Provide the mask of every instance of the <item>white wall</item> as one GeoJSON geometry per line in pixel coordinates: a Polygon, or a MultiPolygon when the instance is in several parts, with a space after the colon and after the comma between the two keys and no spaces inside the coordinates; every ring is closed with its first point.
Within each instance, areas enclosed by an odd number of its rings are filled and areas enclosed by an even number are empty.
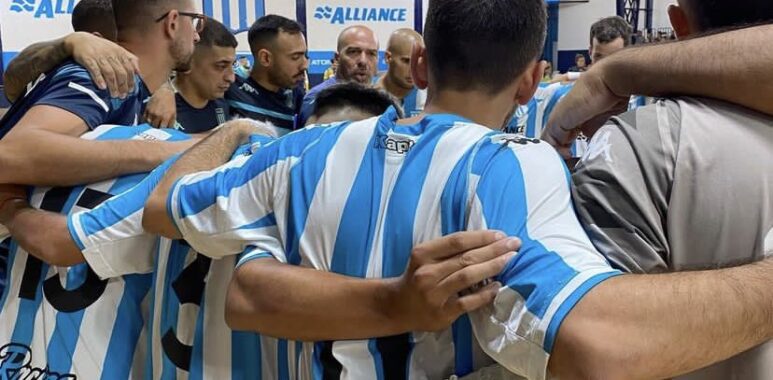
{"type": "Polygon", "coordinates": [[[558,50],[581,50],[588,49],[589,42],[588,39],[590,26],[599,19],[604,17],[616,15],[616,4],[615,0],[592,0],[587,3],[574,3],[560,4],[559,13],[558,50]]]}
{"type": "Polygon", "coordinates": [[[670,28],[671,26],[670,22],[668,17],[667,10],[669,4],[676,3],[676,0],[654,0],[653,11],[653,28],[670,28]]]}

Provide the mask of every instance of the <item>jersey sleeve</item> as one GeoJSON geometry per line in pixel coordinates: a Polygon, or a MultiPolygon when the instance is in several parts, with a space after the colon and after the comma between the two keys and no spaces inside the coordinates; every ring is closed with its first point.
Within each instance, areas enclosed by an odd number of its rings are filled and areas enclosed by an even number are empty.
{"type": "Polygon", "coordinates": [[[467,229],[496,229],[522,240],[522,246],[518,253],[508,264],[497,280],[503,284],[493,304],[470,314],[477,341],[489,355],[514,373],[533,379],[544,379],[549,358],[561,323],[577,302],[596,285],[618,274],[594,248],[576,218],[571,204],[568,171],[556,152],[546,144],[538,141],[504,135],[497,137],[498,141],[483,147],[474,161],[471,176],[477,185],[472,195],[467,229]]]}
{"type": "MultiPolygon", "coordinates": [[[[81,118],[91,130],[107,122],[113,110],[121,106],[125,100],[112,98],[107,90],[98,89],[86,70],[82,67],[74,64],[63,65],[54,75],[45,92],[35,103],[35,105],[46,105],[56,107],[69,112],[81,118]]],[[[132,99],[131,95],[125,99],[132,99]]]]}
{"type": "Polygon", "coordinates": [[[665,222],[669,200],[669,190],[673,181],[673,170],[676,160],[677,128],[671,128],[677,121],[675,111],[679,109],[661,104],[642,108],[615,118],[595,134],[586,153],[578,165],[573,176],[573,197],[578,216],[586,228],[593,243],[616,267],[629,272],[640,273],[662,272],[667,271],[670,252],[665,222]]]}
{"type": "Polygon", "coordinates": [[[284,253],[280,248],[277,223],[274,211],[284,197],[280,182],[276,187],[275,183],[289,164],[290,160],[281,160],[276,147],[280,144],[270,144],[252,155],[239,157],[225,165],[210,171],[191,174],[178,180],[169,195],[167,211],[183,237],[196,251],[213,258],[220,258],[259,250],[276,256],[279,260],[284,261],[284,253]]]}
{"type": "Polygon", "coordinates": [[[93,210],[78,213],[68,216],[68,227],[71,237],[83,254],[86,261],[96,274],[103,278],[111,278],[131,274],[142,274],[151,272],[154,267],[154,257],[158,240],[158,236],[145,233],[142,226],[143,208],[148,198],[165,173],[176,159],[173,158],[158,167],[142,181],[127,191],[112,198],[93,210]]]}

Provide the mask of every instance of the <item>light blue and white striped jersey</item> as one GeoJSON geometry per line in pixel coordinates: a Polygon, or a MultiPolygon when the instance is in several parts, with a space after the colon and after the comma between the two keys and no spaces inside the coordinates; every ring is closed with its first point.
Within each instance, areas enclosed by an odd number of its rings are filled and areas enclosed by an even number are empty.
{"type": "MultiPolygon", "coordinates": [[[[184,241],[174,241],[145,233],[141,227],[143,207],[155,187],[176,159],[175,157],[158,167],[136,186],[106,202],[96,209],[72,215],[69,219],[71,233],[88,261],[101,276],[112,277],[153,271],[153,280],[145,359],[147,379],[174,379],[179,378],[202,379],[216,378],[225,379],[290,379],[287,375],[279,377],[281,368],[288,368],[287,361],[278,360],[277,340],[252,334],[231,332],[224,320],[224,299],[236,262],[236,256],[213,260],[196,252],[184,241]]],[[[252,136],[250,143],[239,148],[234,154],[233,161],[238,162],[271,139],[261,136],[252,136]]],[[[291,352],[282,357],[293,358],[291,352]]]]}
{"type": "Polygon", "coordinates": [[[406,118],[411,117],[417,116],[423,112],[425,106],[427,94],[426,90],[422,90],[414,87],[402,101],[402,107],[406,118]]]}
{"type": "Polygon", "coordinates": [[[369,340],[305,343],[301,367],[309,369],[298,378],[390,379],[395,378],[438,379],[467,374],[496,360],[509,369],[533,379],[544,379],[548,360],[561,322],[576,303],[595,285],[617,274],[591,244],[571,209],[568,172],[556,152],[547,144],[520,136],[501,134],[452,115],[429,115],[416,125],[398,125],[393,109],[383,116],[356,123],[344,123],[323,127],[308,127],[267,145],[243,163],[182,177],[170,193],[168,209],[179,230],[193,248],[214,257],[243,252],[239,265],[252,265],[254,258],[272,256],[282,262],[363,278],[388,278],[402,275],[414,245],[464,230],[497,229],[524,241],[521,250],[498,278],[504,285],[493,305],[459,319],[450,329],[437,333],[411,333],[369,340]]]}
{"type": "MultiPolygon", "coordinates": [[[[0,372],[13,377],[12,373],[39,373],[44,378],[126,379],[140,376],[142,369],[141,361],[133,364],[133,360],[141,357],[144,345],[139,345],[146,315],[143,303],[151,284],[150,275],[136,275],[102,280],[87,263],[66,268],[46,265],[13,243],[7,266],[9,281],[0,301],[0,372]]],[[[31,204],[42,209],[65,214],[94,208],[105,200],[130,188],[143,178],[145,174],[137,174],[88,185],[64,188],[36,188],[31,197],[31,204]]],[[[102,126],[82,137],[87,139],[104,140],[129,139],[174,140],[174,134],[144,126],[135,127],[102,126]]]]}

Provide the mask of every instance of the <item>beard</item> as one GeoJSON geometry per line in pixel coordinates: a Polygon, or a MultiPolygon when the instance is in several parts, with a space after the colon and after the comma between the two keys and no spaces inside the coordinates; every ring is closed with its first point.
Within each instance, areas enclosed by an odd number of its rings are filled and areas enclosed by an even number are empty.
{"type": "Polygon", "coordinates": [[[180,72],[186,72],[191,70],[191,63],[193,56],[194,49],[190,46],[185,46],[186,44],[181,41],[177,40],[172,44],[170,52],[175,64],[174,70],[180,72]]]}

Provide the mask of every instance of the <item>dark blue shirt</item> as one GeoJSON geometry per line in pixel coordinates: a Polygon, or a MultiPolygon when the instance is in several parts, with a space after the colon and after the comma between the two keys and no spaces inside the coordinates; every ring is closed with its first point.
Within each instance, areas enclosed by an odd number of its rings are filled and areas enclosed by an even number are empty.
{"type": "Polygon", "coordinates": [[[314,106],[316,98],[321,91],[334,85],[338,83],[335,76],[327,80],[310,89],[304,98],[301,110],[298,118],[298,122],[301,127],[305,126],[306,121],[310,118],[314,111],[314,106]]]}
{"type": "Polygon", "coordinates": [[[196,108],[190,105],[179,93],[175,95],[177,112],[177,122],[174,128],[187,133],[198,133],[208,131],[226,122],[229,118],[229,107],[227,103],[224,99],[211,100],[202,108],[196,108]]]}
{"type": "Polygon", "coordinates": [[[90,130],[104,124],[128,125],[136,125],[142,114],[144,106],[143,100],[147,98],[149,93],[139,77],[135,77],[135,90],[124,99],[115,98],[111,97],[108,90],[98,89],[85,68],[69,60],[40,77],[37,81],[30,84],[27,93],[21,98],[15,102],[0,122],[0,139],[6,135],[32,107],[42,105],[57,107],[69,112],[81,118],[90,130]]]}
{"type": "Polygon", "coordinates": [[[285,134],[297,129],[295,119],[300,110],[304,94],[301,88],[288,89],[275,92],[270,91],[261,86],[251,78],[242,78],[237,76],[235,81],[224,96],[230,107],[232,116],[250,118],[256,120],[270,122],[277,128],[280,135],[285,134]]]}

